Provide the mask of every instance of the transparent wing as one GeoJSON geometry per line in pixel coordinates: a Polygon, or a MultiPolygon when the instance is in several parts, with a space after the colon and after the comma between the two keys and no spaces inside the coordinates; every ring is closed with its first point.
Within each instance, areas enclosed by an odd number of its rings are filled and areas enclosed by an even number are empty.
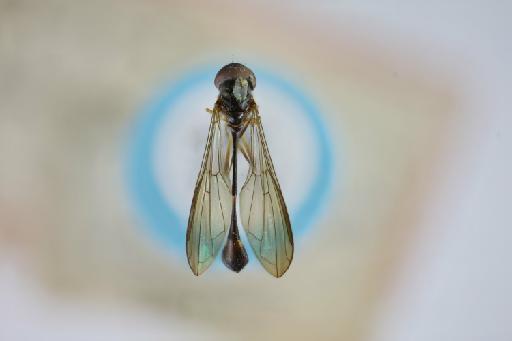
{"type": "Polygon", "coordinates": [[[249,164],[249,170],[247,178],[240,192],[240,212],[242,223],[251,246],[260,262],[269,273],[276,277],[282,276],[288,269],[293,257],[293,237],[288,213],[276,175],[265,139],[263,129],[258,112],[254,111],[250,122],[240,141],[239,147],[249,164]]]}
{"type": "Polygon", "coordinates": [[[229,178],[231,158],[232,138],[224,121],[220,119],[221,113],[217,111],[213,111],[205,150],[203,155],[203,159],[196,185],[189,217],[186,240],[187,257],[191,269],[195,275],[200,275],[211,265],[225,240],[226,233],[229,228],[231,214],[232,198],[230,191],[231,184],[229,178]]]}

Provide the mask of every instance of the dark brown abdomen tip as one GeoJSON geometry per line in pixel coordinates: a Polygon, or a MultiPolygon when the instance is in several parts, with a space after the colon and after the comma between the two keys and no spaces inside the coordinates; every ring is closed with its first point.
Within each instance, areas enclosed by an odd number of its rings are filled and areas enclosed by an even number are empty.
{"type": "Polygon", "coordinates": [[[248,262],[248,256],[246,251],[240,239],[234,239],[228,238],[228,239],[222,253],[222,259],[224,264],[230,269],[238,273],[243,269],[248,262]]]}

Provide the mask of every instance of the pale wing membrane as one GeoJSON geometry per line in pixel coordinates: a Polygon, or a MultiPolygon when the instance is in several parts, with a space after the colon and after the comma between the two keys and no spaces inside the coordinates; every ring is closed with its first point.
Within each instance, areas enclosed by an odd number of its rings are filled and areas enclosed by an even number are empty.
{"type": "Polygon", "coordinates": [[[276,175],[265,139],[263,130],[258,112],[254,111],[250,122],[240,141],[239,147],[249,164],[249,173],[240,193],[240,212],[242,223],[251,246],[260,262],[269,273],[276,277],[282,276],[288,269],[293,257],[293,239],[290,221],[287,210],[276,175]]]}
{"type": "Polygon", "coordinates": [[[195,189],[188,224],[186,243],[188,261],[194,275],[200,275],[212,264],[218,252],[224,243],[226,234],[230,224],[232,200],[230,189],[231,185],[229,178],[230,164],[231,160],[232,138],[225,121],[220,119],[221,112],[213,111],[206,146],[201,167],[195,189]]]}

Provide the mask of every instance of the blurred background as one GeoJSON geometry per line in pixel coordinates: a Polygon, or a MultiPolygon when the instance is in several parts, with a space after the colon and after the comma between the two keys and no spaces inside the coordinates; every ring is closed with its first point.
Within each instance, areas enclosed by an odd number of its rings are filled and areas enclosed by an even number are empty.
{"type": "Polygon", "coordinates": [[[512,332],[511,216],[511,115],[510,90],[512,46],[510,39],[512,6],[507,1],[380,1],[286,1],[278,4],[270,1],[18,1],[0,0],[0,340],[313,340],[511,340],[512,332]],[[236,275],[217,262],[202,277],[195,277],[189,269],[184,251],[186,220],[207,134],[209,115],[204,110],[215,102],[214,74],[221,66],[233,61],[244,63],[255,70],[259,82],[255,92],[275,166],[289,207],[296,240],[294,263],[282,279],[271,278],[252,256],[248,268],[236,275]]]}

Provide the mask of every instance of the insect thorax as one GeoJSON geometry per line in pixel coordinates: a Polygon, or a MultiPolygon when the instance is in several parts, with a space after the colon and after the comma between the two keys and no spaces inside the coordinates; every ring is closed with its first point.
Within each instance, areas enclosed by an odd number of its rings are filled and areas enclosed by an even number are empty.
{"type": "Polygon", "coordinates": [[[230,128],[237,132],[243,130],[243,127],[246,126],[248,122],[251,118],[256,107],[256,104],[251,95],[243,109],[237,102],[233,103],[232,101],[227,100],[220,95],[219,96],[215,105],[217,111],[221,113],[222,118],[227,122],[230,128]]]}

